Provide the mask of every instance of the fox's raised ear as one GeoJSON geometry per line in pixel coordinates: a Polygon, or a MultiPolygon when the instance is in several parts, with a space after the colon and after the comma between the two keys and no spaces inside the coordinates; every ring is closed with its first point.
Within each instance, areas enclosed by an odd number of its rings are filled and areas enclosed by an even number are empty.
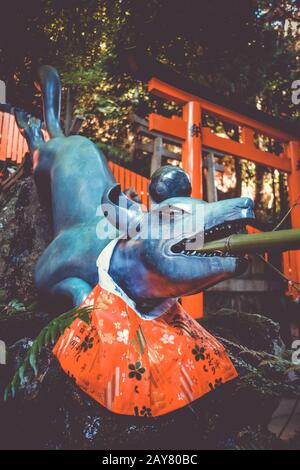
{"type": "Polygon", "coordinates": [[[128,234],[130,231],[130,227],[137,226],[144,214],[141,204],[136,203],[130,199],[123,193],[119,184],[115,184],[115,185],[107,189],[102,196],[102,206],[104,215],[112,225],[122,232],[128,234]]]}
{"type": "Polygon", "coordinates": [[[60,125],[61,97],[61,82],[57,70],[51,66],[45,65],[38,68],[35,84],[36,88],[42,93],[44,117],[44,122],[45,120],[47,130],[51,138],[64,136],[63,132],[60,125]]]}

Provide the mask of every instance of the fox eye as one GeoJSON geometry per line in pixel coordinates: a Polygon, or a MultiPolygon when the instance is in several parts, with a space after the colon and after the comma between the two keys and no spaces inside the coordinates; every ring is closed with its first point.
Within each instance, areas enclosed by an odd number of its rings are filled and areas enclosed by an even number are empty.
{"type": "Polygon", "coordinates": [[[184,215],[184,211],[176,208],[177,209],[171,208],[169,213],[171,220],[181,216],[184,215]]]}
{"type": "Polygon", "coordinates": [[[153,210],[152,212],[153,216],[156,213],[161,221],[162,219],[173,221],[179,219],[188,215],[192,213],[192,212],[188,206],[189,205],[183,204],[177,204],[175,205],[169,205],[162,207],[158,208],[157,210],[153,210]]]}
{"type": "Polygon", "coordinates": [[[183,204],[179,203],[178,204],[170,206],[169,207],[170,211],[172,211],[176,213],[183,214],[192,214],[192,208],[189,204],[181,203],[183,204]]]}
{"type": "Polygon", "coordinates": [[[162,216],[170,218],[172,220],[183,216],[184,215],[184,211],[181,209],[174,207],[169,207],[162,210],[159,213],[159,214],[161,218],[164,217],[162,216]]]}

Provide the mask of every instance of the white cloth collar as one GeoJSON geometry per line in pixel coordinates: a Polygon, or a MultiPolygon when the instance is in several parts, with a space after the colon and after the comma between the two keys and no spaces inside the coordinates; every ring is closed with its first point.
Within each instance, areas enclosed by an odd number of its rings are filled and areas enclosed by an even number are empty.
{"type": "Polygon", "coordinates": [[[166,312],[177,302],[177,298],[172,298],[164,300],[164,301],[146,314],[142,313],[137,309],[136,304],[132,299],[128,297],[126,293],[117,285],[109,274],[109,270],[110,262],[114,249],[119,240],[119,237],[110,242],[104,249],[99,256],[97,260],[98,273],[99,277],[99,284],[102,288],[115,295],[123,299],[129,307],[130,307],[135,311],[138,316],[145,320],[152,320],[162,315],[166,312]]]}

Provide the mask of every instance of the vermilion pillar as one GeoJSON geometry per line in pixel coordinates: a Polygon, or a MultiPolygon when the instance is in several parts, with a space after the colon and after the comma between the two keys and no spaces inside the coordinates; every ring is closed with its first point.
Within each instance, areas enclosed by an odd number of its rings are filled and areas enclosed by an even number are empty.
{"type": "MultiPolygon", "coordinates": [[[[182,107],[183,111],[182,119],[174,115],[171,119],[157,114],[149,114],[149,129],[173,136],[181,140],[183,144],[182,151],[182,159],[183,169],[189,173],[191,179],[192,189],[192,196],[196,198],[202,198],[202,155],[201,132],[201,110],[200,101],[195,100],[193,96],[180,90],[170,86],[154,78],[150,80],[148,88],[150,92],[167,100],[175,102],[182,107]]],[[[197,294],[197,295],[186,297],[182,299],[183,307],[195,318],[199,318],[203,316],[203,294],[197,294]]]]}
{"type": "MultiPolygon", "coordinates": [[[[288,178],[289,193],[290,205],[292,206],[297,200],[300,204],[300,172],[298,168],[300,157],[300,148],[299,141],[290,141],[288,145],[287,151],[291,161],[291,172],[288,178]]],[[[288,272],[285,266],[285,274],[291,279],[295,281],[300,282],[300,251],[289,252],[289,258],[290,264],[288,272]]],[[[298,205],[291,211],[292,228],[300,228],[300,206],[298,205]]],[[[296,292],[292,292],[294,296],[296,292]]]]}
{"type": "MultiPolygon", "coordinates": [[[[201,131],[201,110],[200,103],[196,101],[191,101],[183,106],[183,120],[187,123],[186,132],[186,138],[183,145],[182,152],[182,159],[183,169],[190,175],[192,187],[192,196],[196,198],[202,198],[202,154],[201,131]]],[[[182,298],[182,306],[195,318],[203,317],[203,294],[202,293],[195,295],[182,298]]]]}
{"type": "Polygon", "coordinates": [[[187,124],[187,132],[186,139],[183,145],[182,154],[182,162],[184,170],[190,174],[192,186],[192,196],[196,198],[202,198],[202,155],[201,132],[201,110],[200,103],[195,101],[191,101],[184,106],[183,111],[183,119],[187,124]]]}

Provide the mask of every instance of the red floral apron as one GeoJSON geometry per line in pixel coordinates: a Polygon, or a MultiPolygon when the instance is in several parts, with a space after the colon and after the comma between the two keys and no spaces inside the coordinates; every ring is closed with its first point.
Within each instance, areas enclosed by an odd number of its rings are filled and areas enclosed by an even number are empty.
{"type": "Polygon", "coordinates": [[[75,379],[79,387],[102,405],[115,413],[148,417],[161,415],[185,406],[228,381],[237,377],[237,373],[224,348],[218,341],[185,312],[177,302],[168,312],[153,320],[142,319],[120,297],[110,293],[97,285],[81,306],[94,306],[89,324],[77,319],[65,331],[56,344],[53,351],[66,373],[75,379]]]}

